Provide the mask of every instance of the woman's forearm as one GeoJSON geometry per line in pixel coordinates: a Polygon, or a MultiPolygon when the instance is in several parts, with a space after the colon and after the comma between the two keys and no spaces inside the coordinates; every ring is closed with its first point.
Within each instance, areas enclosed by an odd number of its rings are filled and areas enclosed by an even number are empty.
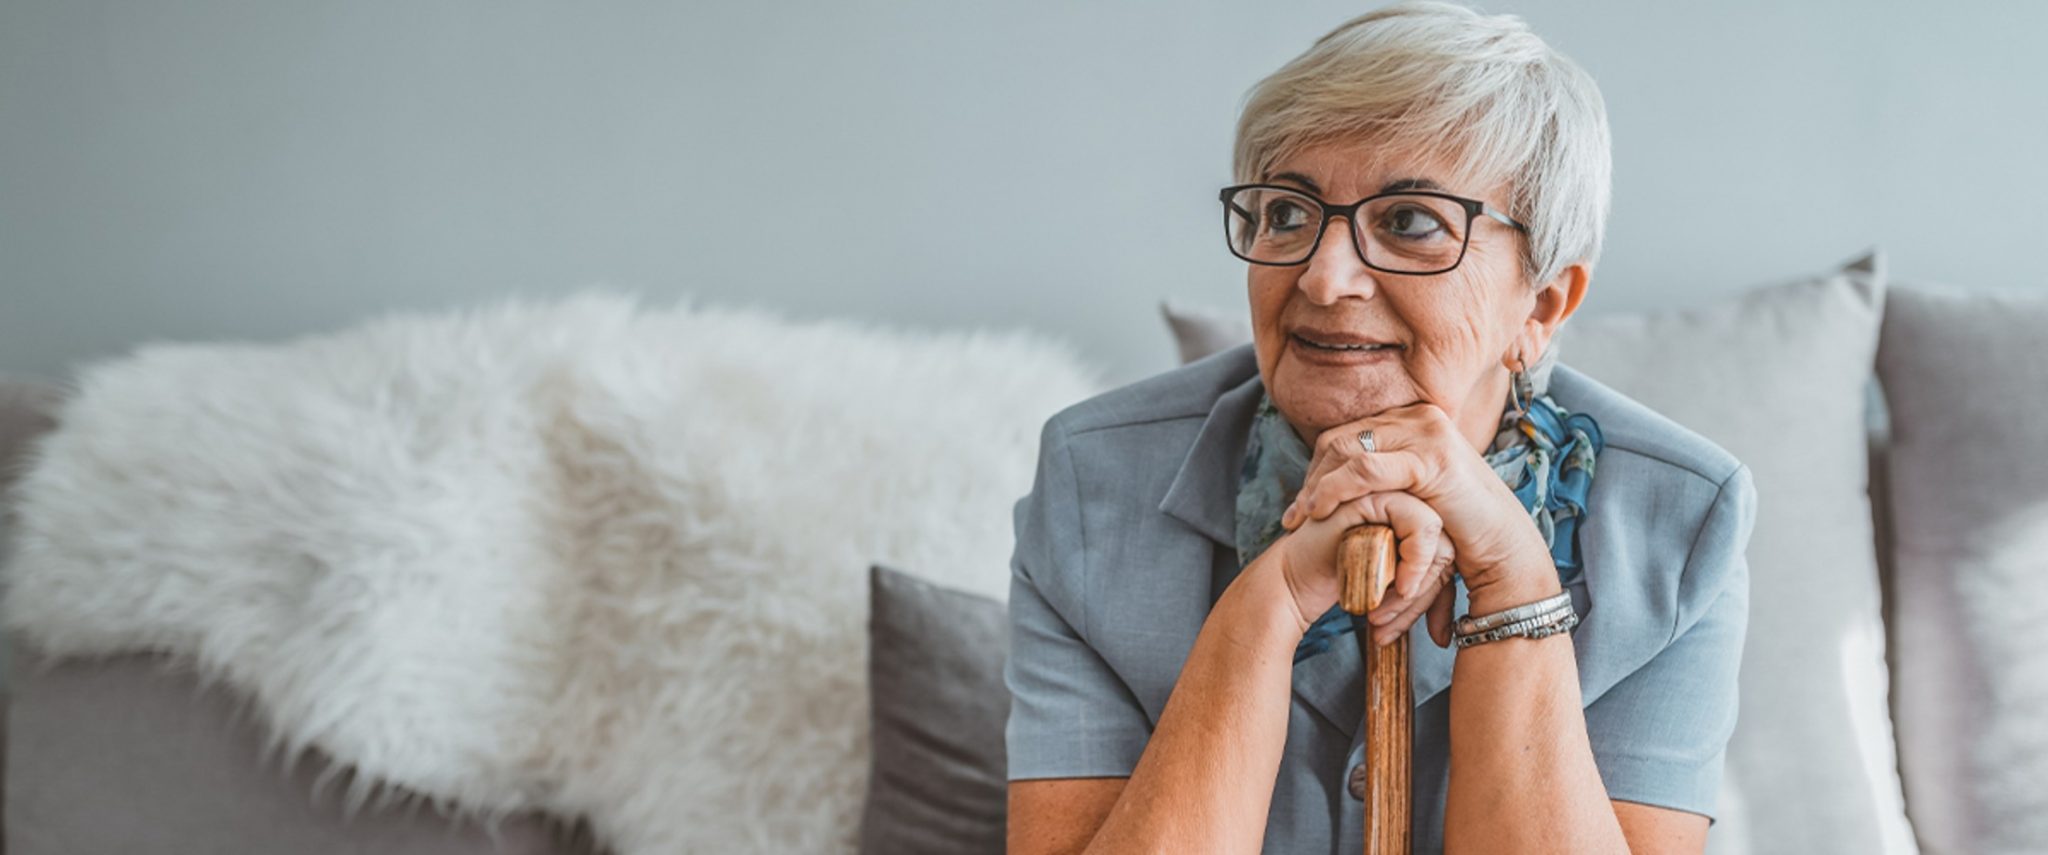
{"type": "MultiPolygon", "coordinates": [[[[1628,846],[1594,761],[1581,704],[1577,669],[1570,634],[1559,634],[1540,639],[1515,637],[1459,650],[1450,687],[1450,775],[1445,820],[1446,853],[1552,852],[1627,853],[1628,846]]],[[[1490,584],[1472,593],[1471,613],[1484,614],[1552,596],[1560,590],[1554,566],[1545,555],[1541,566],[1519,574],[1501,573],[1500,578],[1530,580],[1490,584]]]]}
{"type": "Polygon", "coordinates": [[[1253,561],[1221,595],[1204,622],[1140,760],[1086,851],[1090,853],[1157,852],[1258,852],[1262,846],[1268,811],[1285,744],[1294,648],[1306,629],[1282,576],[1265,562],[1253,561]]]}

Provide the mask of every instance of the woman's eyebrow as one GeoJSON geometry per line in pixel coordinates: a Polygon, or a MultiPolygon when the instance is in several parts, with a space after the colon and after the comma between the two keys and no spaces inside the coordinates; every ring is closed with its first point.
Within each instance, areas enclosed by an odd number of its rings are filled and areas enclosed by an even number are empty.
{"type": "MultiPolygon", "coordinates": [[[[1378,193],[1388,193],[1409,190],[1444,190],[1443,186],[1430,178],[1422,177],[1406,177],[1391,181],[1379,189],[1378,193]]],[[[1289,171],[1267,176],[1265,182],[1290,181],[1300,184],[1311,192],[1319,195],[1323,192],[1320,187],[1314,180],[1303,174],[1289,171]]]]}
{"type": "Polygon", "coordinates": [[[1300,173],[1291,171],[1267,176],[1265,181],[1270,182],[1286,180],[1295,182],[1302,185],[1311,192],[1319,195],[1323,192],[1317,183],[1312,179],[1300,173]]]}
{"type": "Polygon", "coordinates": [[[1428,178],[1403,178],[1392,181],[1382,187],[1379,192],[1384,193],[1418,189],[1443,191],[1442,185],[1428,178]]]}

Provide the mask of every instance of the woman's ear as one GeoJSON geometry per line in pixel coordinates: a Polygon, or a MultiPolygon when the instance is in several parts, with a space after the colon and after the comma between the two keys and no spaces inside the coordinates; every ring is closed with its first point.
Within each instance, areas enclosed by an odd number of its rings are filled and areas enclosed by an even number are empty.
{"type": "MultiPolygon", "coordinates": [[[[1519,343],[1524,359],[1531,364],[1547,349],[1553,336],[1561,326],[1580,306],[1588,290],[1591,271],[1587,265],[1576,262],[1567,266],[1555,277],[1536,291],[1532,309],[1525,323],[1519,343]]],[[[1512,362],[1512,352],[1503,358],[1512,362]]]]}

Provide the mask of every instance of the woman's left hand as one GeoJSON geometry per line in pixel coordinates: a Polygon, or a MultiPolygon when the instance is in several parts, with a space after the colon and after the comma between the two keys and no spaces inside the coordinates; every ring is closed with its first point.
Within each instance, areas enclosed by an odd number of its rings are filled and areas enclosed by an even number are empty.
{"type": "MultiPolygon", "coordinates": [[[[1555,567],[1539,532],[1520,500],[1464,436],[1447,413],[1433,403],[1417,402],[1328,429],[1319,434],[1301,491],[1281,520],[1290,532],[1304,520],[1303,513],[1320,520],[1342,503],[1379,492],[1406,492],[1423,501],[1442,518],[1444,536],[1452,546],[1457,572],[1476,601],[1488,587],[1555,586],[1555,567]],[[1367,454],[1357,437],[1366,429],[1373,430],[1377,450],[1367,454]],[[1548,566],[1549,585],[1529,576],[1548,566]]],[[[1453,594],[1446,575],[1431,574],[1411,595],[1392,590],[1373,615],[1392,614],[1394,619],[1382,623],[1374,619],[1373,640],[1378,644],[1404,633],[1427,608],[1431,637],[1441,646],[1449,644],[1453,594]]]]}

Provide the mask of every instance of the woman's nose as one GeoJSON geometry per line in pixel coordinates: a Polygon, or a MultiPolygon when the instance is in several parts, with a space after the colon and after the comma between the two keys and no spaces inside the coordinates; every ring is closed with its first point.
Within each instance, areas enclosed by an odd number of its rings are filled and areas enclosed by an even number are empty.
{"type": "Polygon", "coordinates": [[[1364,265],[1355,242],[1354,228],[1348,218],[1334,217],[1326,222],[1324,234],[1297,282],[1297,287],[1319,305],[1328,305],[1345,296],[1355,296],[1361,299],[1372,299],[1377,288],[1373,270],[1364,265]]]}

